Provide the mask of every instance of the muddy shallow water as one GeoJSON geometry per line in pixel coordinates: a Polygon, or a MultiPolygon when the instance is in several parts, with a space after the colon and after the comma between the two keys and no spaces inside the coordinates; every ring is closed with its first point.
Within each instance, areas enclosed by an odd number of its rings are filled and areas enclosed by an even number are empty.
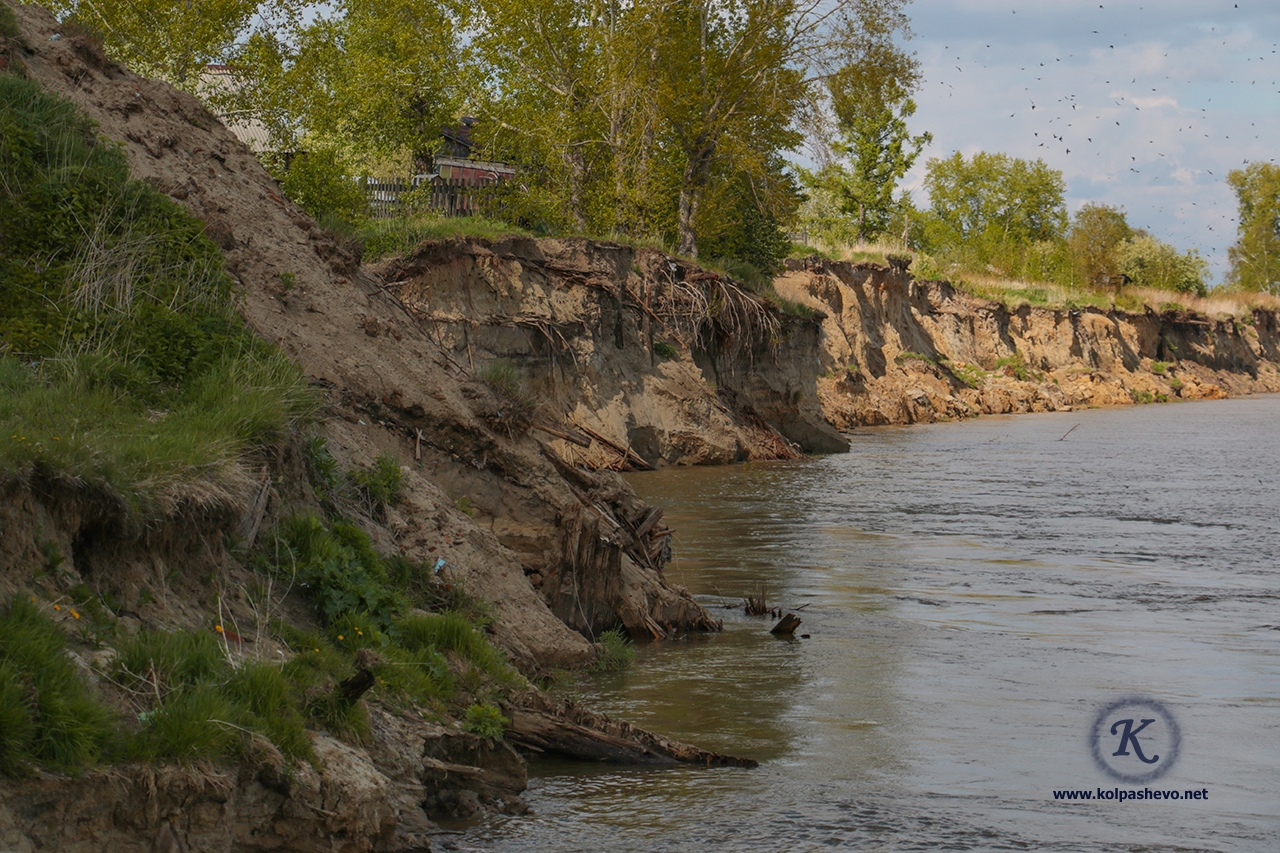
{"type": "Polygon", "coordinates": [[[758,850],[1280,850],[1280,621],[1280,396],[1218,402],[1141,407],[860,431],[849,454],[802,462],[659,471],[632,479],[678,531],[670,576],[717,609],[765,586],[769,599],[799,613],[810,639],[780,640],[767,634],[769,621],[724,608],[725,632],[643,647],[636,666],[577,688],[590,705],[670,735],[763,761],[759,769],[641,771],[546,763],[535,767],[528,794],[534,817],[492,819],[448,841],[459,849],[551,851],[758,850]],[[1090,726],[1108,702],[1134,694],[1156,699],[1177,719],[1182,749],[1165,776],[1136,789],[1107,777],[1090,754],[1090,726]],[[1205,801],[1055,802],[1055,789],[1208,790],[1205,801]]]}

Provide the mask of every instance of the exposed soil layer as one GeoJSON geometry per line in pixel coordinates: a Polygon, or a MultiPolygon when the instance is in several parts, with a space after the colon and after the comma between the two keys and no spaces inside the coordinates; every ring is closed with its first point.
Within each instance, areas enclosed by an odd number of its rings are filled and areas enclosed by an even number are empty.
{"type": "Polygon", "coordinates": [[[460,240],[421,244],[411,257],[391,260],[373,268],[409,309],[424,322],[459,367],[483,375],[497,364],[513,367],[533,423],[560,427],[546,434],[560,456],[575,466],[621,469],[773,459],[847,450],[847,442],[827,423],[816,400],[819,318],[789,315],[722,276],[654,250],[583,239],[510,239],[489,245],[460,240]]]}
{"type": "Polygon", "coordinates": [[[842,430],[867,425],[925,423],[980,415],[1069,410],[1073,408],[1183,399],[1206,399],[1280,390],[1280,339],[1275,312],[1260,310],[1241,318],[1213,319],[1185,311],[1131,313],[1093,308],[1055,310],[1024,305],[1012,311],[999,303],[973,298],[942,281],[920,281],[882,266],[813,260],[791,261],[774,285],[782,295],[823,312],[822,375],[817,381],[819,397],[825,416],[842,430]]]}

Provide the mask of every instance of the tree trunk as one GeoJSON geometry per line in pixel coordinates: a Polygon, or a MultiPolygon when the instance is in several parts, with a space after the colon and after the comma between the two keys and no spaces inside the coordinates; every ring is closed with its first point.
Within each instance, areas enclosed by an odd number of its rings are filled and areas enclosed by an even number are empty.
{"type": "Polygon", "coordinates": [[[701,195],[709,170],[714,148],[705,148],[690,156],[683,173],[679,200],[678,237],[677,253],[693,259],[698,258],[695,224],[701,199],[701,195]]]}
{"type": "Polygon", "coordinates": [[[580,149],[575,146],[571,146],[566,153],[566,160],[569,166],[569,195],[570,217],[574,230],[579,233],[586,233],[587,225],[585,214],[583,210],[583,193],[586,177],[586,168],[585,159],[580,149]]]}

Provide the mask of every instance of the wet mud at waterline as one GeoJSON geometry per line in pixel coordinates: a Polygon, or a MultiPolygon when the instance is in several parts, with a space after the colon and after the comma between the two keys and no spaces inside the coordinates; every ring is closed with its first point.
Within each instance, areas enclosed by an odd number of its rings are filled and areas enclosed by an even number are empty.
{"type": "Polygon", "coordinates": [[[633,484],[678,530],[669,576],[725,618],[725,632],[646,646],[632,670],[599,678],[579,691],[588,704],[664,734],[762,761],[759,769],[628,770],[579,764],[534,763],[528,793],[534,816],[493,818],[449,840],[456,849],[499,850],[1133,850],[1273,850],[1280,842],[1280,749],[1279,582],[1280,531],[1273,478],[1280,459],[1280,396],[1020,417],[856,432],[850,454],[803,461],[635,474],[633,484]],[[1116,782],[1095,764],[1089,742],[1093,719],[1108,703],[1134,694],[1153,698],[1176,717],[1182,738],[1176,766],[1146,786],[1116,782]],[[1144,789],[1208,791],[1204,801],[1055,802],[1054,790],[1144,789]],[[764,589],[770,601],[801,615],[807,639],[770,637],[770,618],[744,616],[740,601],[764,589]]]}

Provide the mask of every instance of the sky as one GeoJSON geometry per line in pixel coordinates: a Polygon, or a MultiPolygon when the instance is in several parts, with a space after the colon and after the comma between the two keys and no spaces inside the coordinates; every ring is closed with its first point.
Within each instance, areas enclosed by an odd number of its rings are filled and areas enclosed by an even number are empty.
{"type": "Polygon", "coordinates": [[[1124,208],[1129,222],[1184,250],[1196,248],[1209,260],[1215,281],[1222,281],[1237,228],[1237,200],[1224,178],[1247,162],[1280,160],[1280,0],[1178,0],[1121,2],[1064,0],[916,0],[908,8],[915,36],[908,44],[920,60],[925,81],[916,95],[918,111],[910,123],[912,132],[931,131],[933,139],[903,183],[921,206],[928,202],[922,188],[928,158],[987,151],[1040,160],[1063,173],[1071,213],[1090,200],[1124,208]]]}

